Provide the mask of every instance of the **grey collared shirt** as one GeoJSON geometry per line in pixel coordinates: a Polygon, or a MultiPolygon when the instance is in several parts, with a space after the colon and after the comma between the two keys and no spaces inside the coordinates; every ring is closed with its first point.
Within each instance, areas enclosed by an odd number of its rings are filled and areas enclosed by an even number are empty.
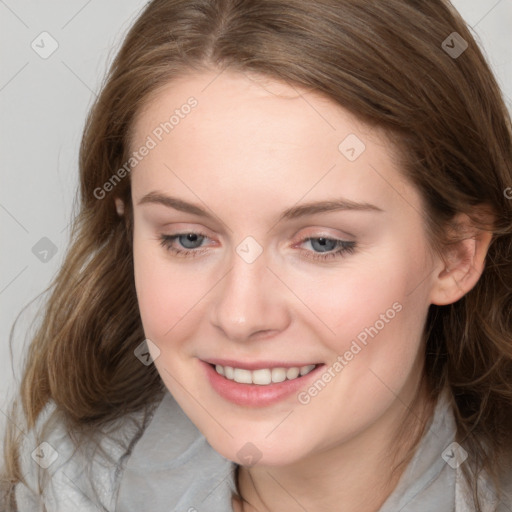
{"type": "MultiPolygon", "coordinates": [[[[144,429],[136,429],[137,422],[125,421],[117,431],[119,437],[127,442],[123,445],[107,439],[102,442],[103,447],[116,463],[110,464],[88,449],[73,454],[73,446],[63,427],[54,429],[45,440],[48,444],[45,454],[55,457],[49,447],[58,454],[57,459],[45,469],[40,466],[34,452],[41,439],[36,440],[32,432],[26,437],[21,456],[22,471],[33,489],[37,489],[37,475],[46,471],[51,478],[42,498],[48,512],[68,512],[76,510],[82,512],[139,512],[146,509],[155,512],[232,512],[232,495],[236,492],[235,479],[236,465],[216,452],[183,412],[170,393],[166,392],[144,429]]],[[[447,395],[443,393],[439,400],[428,428],[394,490],[378,512],[473,512],[474,508],[461,476],[464,453],[461,447],[455,444],[455,421],[447,395]]],[[[510,501],[498,503],[493,487],[484,481],[481,496],[484,505],[483,512],[512,512],[512,488],[510,501]]],[[[43,506],[34,493],[24,485],[18,485],[15,492],[20,512],[35,512],[43,506]]],[[[52,407],[49,403],[39,422],[43,420],[52,407]]],[[[512,487],[512,474],[507,481],[512,487]]]]}

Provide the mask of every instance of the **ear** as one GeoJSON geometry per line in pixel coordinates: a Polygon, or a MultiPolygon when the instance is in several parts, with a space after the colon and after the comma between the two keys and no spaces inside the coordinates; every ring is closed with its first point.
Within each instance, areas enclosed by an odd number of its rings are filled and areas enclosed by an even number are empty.
{"type": "Polygon", "coordinates": [[[116,209],[119,216],[122,217],[124,213],[125,207],[124,208],[124,203],[120,198],[116,197],[115,200],[116,209]]]}
{"type": "Polygon", "coordinates": [[[476,285],[485,267],[485,260],[489,246],[492,240],[492,232],[476,228],[470,218],[464,214],[459,214],[455,217],[456,233],[462,239],[448,246],[442,258],[438,258],[438,267],[434,274],[434,282],[431,289],[430,298],[432,304],[445,305],[456,302],[466,294],[476,285]]]}

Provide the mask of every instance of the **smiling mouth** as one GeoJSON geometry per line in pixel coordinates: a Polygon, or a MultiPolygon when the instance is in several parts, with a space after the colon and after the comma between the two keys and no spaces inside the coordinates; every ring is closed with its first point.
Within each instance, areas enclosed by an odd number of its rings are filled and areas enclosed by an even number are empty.
{"type": "Polygon", "coordinates": [[[210,364],[218,374],[229,380],[242,384],[253,384],[263,386],[283,382],[287,380],[294,380],[306,375],[321,365],[313,364],[299,367],[279,368],[264,368],[255,370],[251,370],[219,365],[210,364]]]}

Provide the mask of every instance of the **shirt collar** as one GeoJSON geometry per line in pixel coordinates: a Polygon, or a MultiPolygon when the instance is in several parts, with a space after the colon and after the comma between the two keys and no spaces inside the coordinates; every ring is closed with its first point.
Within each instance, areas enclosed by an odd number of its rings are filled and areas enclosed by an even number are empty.
{"type": "Polygon", "coordinates": [[[197,428],[185,414],[168,391],[166,391],[143,434],[133,449],[123,472],[118,494],[116,509],[125,512],[133,512],[142,510],[188,512],[225,512],[231,509],[231,496],[236,490],[234,475],[236,465],[219,454],[212,448],[197,428]]]}
{"type": "MultiPolygon", "coordinates": [[[[120,485],[116,508],[125,512],[144,510],[160,511],[209,512],[225,512],[231,509],[231,497],[236,491],[235,474],[236,464],[224,458],[213,449],[196,427],[183,412],[167,389],[162,400],[140,439],[135,446],[126,464],[120,485]]],[[[472,509],[459,496],[456,507],[456,487],[459,481],[457,461],[463,454],[455,443],[456,426],[448,391],[444,390],[439,397],[431,420],[411,459],[394,490],[381,507],[379,512],[432,512],[462,512],[472,509]]]]}

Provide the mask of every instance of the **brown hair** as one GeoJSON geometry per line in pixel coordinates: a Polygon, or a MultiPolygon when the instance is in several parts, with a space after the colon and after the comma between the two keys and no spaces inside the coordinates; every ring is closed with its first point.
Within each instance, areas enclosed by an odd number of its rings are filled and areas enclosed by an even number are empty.
{"type": "MultiPolygon", "coordinates": [[[[448,387],[453,402],[459,442],[467,448],[471,464],[463,465],[479,509],[475,475],[484,467],[497,483],[512,450],[512,325],[512,203],[503,192],[512,185],[512,134],[510,118],[494,76],[464,21],[448,2],[440,0],[389,0],[380,3],[363,0],[156,0],[149,2],[125,38],[87,120],[80,151],[80,209],[74,223],[71,244],[62,267],[53,283],[40,326],[32,341],[20,389],[21,404],[27,428],[32,428],[45,405],[52,399],[71,428],[93,431],[103,424],[154,403],[161,395],[163,385],[155,368],[142,365],[133,352],[144,338],[134,287],[131,239],[130,178],[124,178],[104,200],[97,199],[95,194],[129,158],[130,139],[135,117],[159,88],[180,75],[212,68],[256,73],[320,92],[369,124],[385,130],[401,152],[403,172],[419,190],[425,202],[424,221],[434,247],[441,249],[453,240],[447,229],[457,213],[465,213],[486,229],[473,214],[475,205],[490,204],[494,217],[493,234],[485,269],[476,286],[454,305],[430,307],[426,327],[426,378],[432,398],[448,387]],[[457,59],[442,48],[443,41],[456,31],[469,45],[457,59]],[[125,200],[125,221],[116,214],[114,195],[125,200]]],[[[9,423],[5,443],[7,500],[11,500],[15,483],[23,478],[18,464],[19,436],[9,423]]],[[[11,418],[16,418],[17,402],[12,405],[11,418]]]]}

